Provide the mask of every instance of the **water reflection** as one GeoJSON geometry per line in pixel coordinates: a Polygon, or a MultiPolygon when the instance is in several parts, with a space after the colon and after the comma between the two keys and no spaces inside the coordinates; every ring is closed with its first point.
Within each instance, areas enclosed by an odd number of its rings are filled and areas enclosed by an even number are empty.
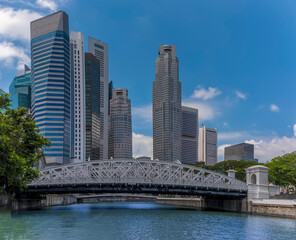
{"type": "Polygon", "coordinates": [[[52,239],[56,240],[65,239],[180,239],[295,239],[296,233],[296,220],[275,218],[233,213],[201,211],[157,204],[152,202],[121,202],[117,203],[108,203],[80,204],[48,208],[40,211],[21,212],[13,214],[6,212],[0,212],[0,239],[52,239]]]}

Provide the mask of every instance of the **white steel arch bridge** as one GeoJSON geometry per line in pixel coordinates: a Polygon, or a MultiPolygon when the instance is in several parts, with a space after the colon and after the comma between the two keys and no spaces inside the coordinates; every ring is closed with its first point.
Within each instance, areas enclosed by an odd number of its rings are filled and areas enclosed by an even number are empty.
{"type": "Polygon", "coordinates": [[[209,196],[221,198],[244,198],[247,194],[247,185],[243,182],[220,173],[214,172],[209,170],[188,165],[169,162],[149,160],[121,159],[90,161],[80,163],[57,166],[48,168],[41,171],[39,178],[28,184],[28,189],[24,192],[27,194],[32,194],[69,193],[141,193],[164,194],[197,195],[202,196],[209,196]]]}

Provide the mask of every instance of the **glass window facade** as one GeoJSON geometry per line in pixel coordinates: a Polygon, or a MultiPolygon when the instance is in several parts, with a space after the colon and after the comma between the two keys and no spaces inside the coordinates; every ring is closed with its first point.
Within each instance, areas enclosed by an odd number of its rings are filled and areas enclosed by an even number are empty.
{"type": "Polygon", "coordinates": [[[32,115],[40,129],[42,135],[51,140],[51,147],[43,149],[46,156],[46,164],[51,165],[70,163],[70,72],[70,62],[68,26],[68,15],[61,11],[31,22],[31,38],[32,80],[32,115]]]}
{"type": "Polygon", "coordinates": [[[12,101],[13,107],[14,108],[19,108],[24,107],[28,109],[32,108],[31,107],[31,71],[25,64],[24,69],[24,70],[17,74],[13,80],[9,88],[10,97],[12,101]]]}

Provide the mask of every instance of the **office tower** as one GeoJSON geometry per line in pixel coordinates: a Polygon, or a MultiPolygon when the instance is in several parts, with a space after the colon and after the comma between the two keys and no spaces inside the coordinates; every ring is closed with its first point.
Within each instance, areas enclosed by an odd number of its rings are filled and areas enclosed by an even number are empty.
{"type": "Polygon", "coordinates": [[[16,74],[16,75],[9,87],[10,99],[12,100],[13,108],[19,108],[24,107],[28,109],[32,108],[31,107],[31,69],[26,65],[24,65],[24,70],[23,70],[16,74]]]}
{"type": "Polygon", "coordinates": [[[153,157],[162,161],[173,161],[181,159],[181,84],[179,81],[179,64],[178,59],[176,56],[176,47],[172,45],[161,45],[159,48],[159,55],[156,61],[156,67],[155,82],[153,82],[153,157]]]}
{"type": "Polygon", "coordinates": [[[108,157],[108,110],[109,98],[108,94],[109,90],[108,73],[108,45],[105,43],[95,39],[88,37],[88,51],[94,55],[99,61],[100,63],[100,74],[101,78],[100,87],[100,102],[101,130],[101,134],[100,132],[101,140],[100,138],[101,144],[101,148],[100,159],[107,159],[108,157]]]}
{"type": "Polygon", "coordinates": [[[31,22],[31,40],[32,74],[31,78],[32,82],[32,115],[42,134],[51,141],[51,146],[47,148],[43,149],[46,156],[46,165],[64,164],[70,162],[70,61],[68,15],[62,10],[31,22]]]}
{"type": "Polygon", "coordinates": [[[195,164],[198,160],[198,110],[193,108],[182,106],[182,128],[181,149],[181,162],[185,164],[195,164]]]}
{"type": "Polygon", "coordinates": [[[89,53],[85,53],[85,79],[86,111],[86,160],[99,160],[101,151],[100,137],[101,131],[100,132],[101,127],[100,108],[100,63],[93,54],[89,53]]]}
{"type": "Polygon", "coordinates": [[[127,89],[113,89],[113,95],[110,101],[110,117],[109,122],[110,126],[109,131],[109,158],[113,158],[117,159],[119,158],[124,159],[122,158],[131,159],[132,157],[132,128],[131,105],[131,101],[128,97],[128,93],[127,89]]]}
{"type": "Polygon", "coordinates": [[[203,127],[199,129],[199,148],[198,152],[199,156],[199,161],[203,162],[207,165],[213,165],[217,163],[217,128],[213,129],[214,128],[208,128],[204,125],[203,127]]]}
{"type": "Polygon", "coordinates": [[[72,31],[70,35],[71,62],[71,75],[73,80],[71,86],[71,96],[72,100],[71,109],[72,117],[73,121],[71,121],[73,131],[72,132],[71,142],[72,148],[72,157],[74,162],[81,162],[86,160],[85,146],[86,136],[86,127],[85,123],[86,119],[85,102],[85,65],[84,42],[84,38],[82,33],[78,32],[72,31]]]}
{"type": "Polygon", "coordinates": [[[241,143],[236,145],[230,146],[225,148],[224,153],[224,159],[225,161],[230,160],[237,160],[254,161],[258,162],[258,159],[254,159],[254,145],[252,144],[245,143],[241,143]]]}

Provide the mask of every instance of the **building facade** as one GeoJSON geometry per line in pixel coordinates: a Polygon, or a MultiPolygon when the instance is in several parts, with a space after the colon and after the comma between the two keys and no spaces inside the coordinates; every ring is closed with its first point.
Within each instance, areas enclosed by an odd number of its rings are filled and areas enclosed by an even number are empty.
{"type": "Polygon", "coordinates": [[[225,148],[224,153],[224,159],[225,161],[230,160],[237,160],[254,161],[258,162],[258,159],[255,159],[254,156],[254,145],[252,144],[245,143],[241,143],[236,145],[230,146],[225,148]]]}
{"type": "Polygon", "coordinates": [[[12,100],[13,108],[19,108],[24,107],[28,109],[31,109],[31,69],[26,65],[24,65],[24,70],[23,70],[16,74],[16,75],[9,87],[10,99],[12,100]]]}
{"type": "Polygon", "coordinates": [[[182,128],[181,149],[181,163],[188,164],[195,164],[198,160],[198,110],[193,108],[182,106],[182,128]]]}
{"type": "Polygon", "coordinates": [[[109,90],[108,73],[109,62],[108,61],[108,44],[98,40],[88,37],[88,51],[96,57],[100,63],[100,74],[101,78],[100,87],[100,109],[101,127],[100,139],[101,143],[100,151],[101,149],[100,159],[108,159],[108,110],[109,98],[108,94],[109,90]]]}
{"type": "Polygon", "coordinates": [[[173,45],[161,45],[159,48],[159,55],[156,61],[156,67],[155,80],[153,83],[153,155],[154,159],[158,159],[161,161],[173,161],[181,159],[181,84],[179,81],[179,62],[176,56],[176,47],[173,45]]]}
{"type": "Polygon", "coordinates": [[[109,137],[109,158],[119,159],[117,158],[126,159],[132,159],[132,126],[131,105],[131,101],[128,97],[128,93],[127,89],[113,89],[113,95],[110,101],[109,137]]]}
{"type": "Polygon", "coordinates": [[[198,148],[199,160],[201,162],[205,162],[206,165],[213,165],[217,163],[217,128],[213,129],[214,128],[208,128],[204,125],[203,127],[199,129],[199,150],[198,148]]]}
{"type": "Polygon", "coordinates": [[[51,141],[51,146],[43,149],[46,156],[45,160],[47,165],[65,164],[70,162],[70,137],[71,133],[70,122],[70,61],[69,38],[69,29],[68,16],[64,11],[60,11],[31,22],[31,46],[32,74],[31,78],[32,82],[32,115],[37,125],[40,129],[41,134],[51,141]]]}
{"type": "Polygon", "coordinates": [[[86,107],[85,98],[85,64],[84,41],[84,35],[80,32],[76,32],[72,31],[70,35],[71,62],[71,74],[72,78],[71,89],[71,119],[72,119],[71,123],[73,131],[72,132],[71,142],[72,152],[72,162],[80,162],[85,161],[86,155],[85,151],[86,137],[86,116],[85,105],[86,107]]]}
{"type": "Polygon", "coordinates": [[[100,103],[100,63],[93,54],[89,53],[85,53],[85,79],[86,111],[86,160],[99,160],[101,151],[101,135],[100,137],[101,132],[100,103]]]}

